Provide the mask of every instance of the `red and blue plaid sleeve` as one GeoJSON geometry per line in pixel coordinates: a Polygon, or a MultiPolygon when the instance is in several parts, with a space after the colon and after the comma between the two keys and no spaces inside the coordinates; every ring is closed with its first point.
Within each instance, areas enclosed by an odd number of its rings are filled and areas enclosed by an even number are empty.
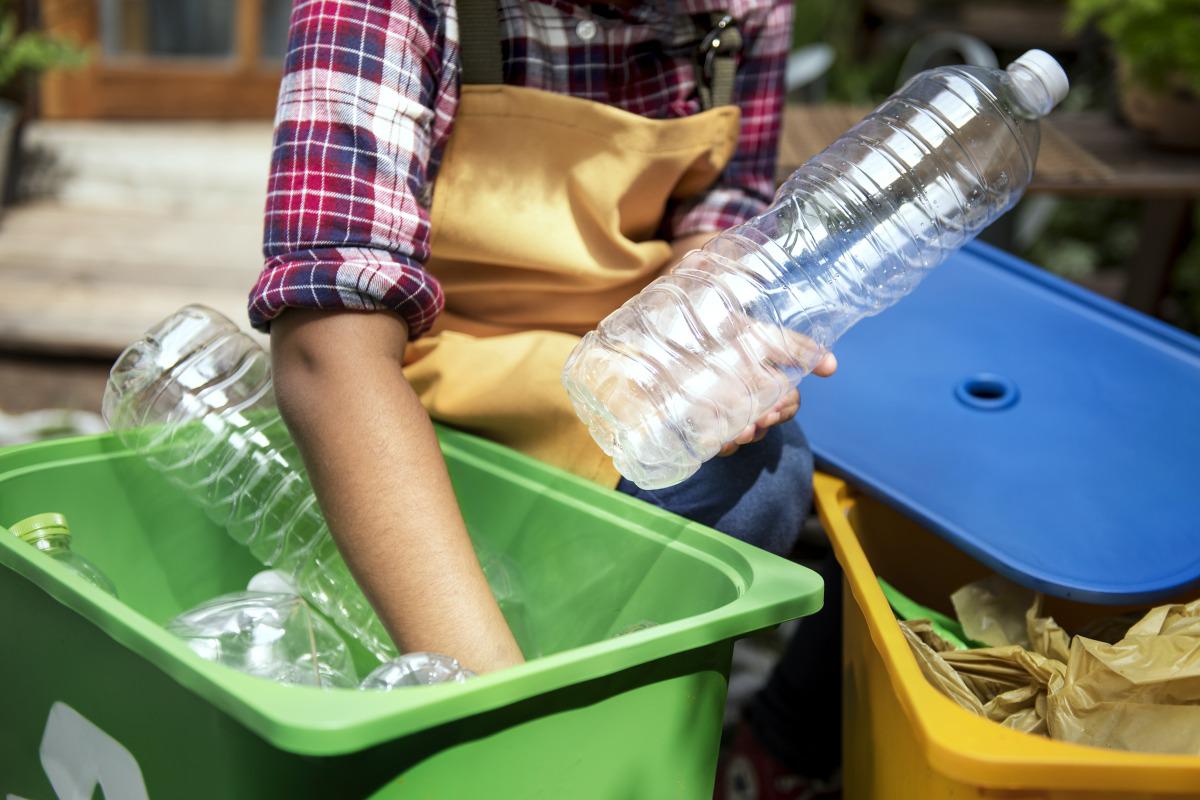
{"type": "Polygon", "coordinates": [[[411,339],[426,333],[445,304],[439,283],[422,268],[429,254],[429,223],[426,198],[457,103],[455,18],[449,0],[383,0],[379,1],[313,0],[296,4],[292,15],[287,60],[278,104],[264,228],[266,264],[249,298],[251,324],[263,331],[284,308],[384,309],[396,312],[407,322],[411,339]]]}
{"type": "Polygon", "coordinates": [[[744,222],[765,210],[771,203],[775,189],[775,172],[781,126],[784,94],[784,76],[792,29],[792,3],[788,0],[746,3],[735,0],[728,4],[730,13],[738,20],[743,38],[742,56],[737,66],[733,97],[741,112],[739,139],[735,153],[715,183],[703,194],[675,203],[668,211],[667,232],[673,239],[692,234],[721,231],[744,222]]]}

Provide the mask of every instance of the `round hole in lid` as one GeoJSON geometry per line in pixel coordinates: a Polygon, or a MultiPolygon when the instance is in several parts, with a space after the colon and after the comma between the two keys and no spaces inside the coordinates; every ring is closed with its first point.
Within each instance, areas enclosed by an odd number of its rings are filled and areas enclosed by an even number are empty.
{"type": "Polygon", "coordinates": [[[995,411],[1006,409],[1014,405],[1019,398],[1019,392],[1015,383],[1004,377],[989,373],[981,373],[964,380],[955,387],[955,396],[961,403],[976,410],[995,411]]]}

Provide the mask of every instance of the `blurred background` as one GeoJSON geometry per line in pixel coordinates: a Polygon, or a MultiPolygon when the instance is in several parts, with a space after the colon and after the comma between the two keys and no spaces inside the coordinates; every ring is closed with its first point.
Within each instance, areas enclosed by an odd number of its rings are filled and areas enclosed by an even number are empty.
{"type": "MultiPolygon", "coordinates": [[[[108,365],[121,347],[172,310],[189,302],[205,302],[244,322],[244,298],[260,266],[259,241],[274,105],[286,42],[288,0],[0,0],[0,280],[0,441],[16,441],[33,429],[89,425],[85,417],[19,418],[18,413],[47,407],[96,410],[108,365]]],[[[1025,200],[984,238],[1053,272],[1189,331],[1200,332],[1200,211],[1200,0],[796,0],[794,50],[788,66],[788,106],[780,163],[781,177],[829,142],[911,75],[929,66],[961,62],[1002,66],[1030,47],[1043,48],[1059,58],[1071,75],[1072,91],[1045,129],[1038,174],[1025,200]]]]}

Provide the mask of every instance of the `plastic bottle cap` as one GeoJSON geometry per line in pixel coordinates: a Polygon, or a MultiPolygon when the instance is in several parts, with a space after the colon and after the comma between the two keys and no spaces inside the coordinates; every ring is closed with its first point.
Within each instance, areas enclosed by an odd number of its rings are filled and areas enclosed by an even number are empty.
{"type": "Polygon", "coordinates": [[[11,533],[25,541],[30,541],[41,537],[57,535],[70,535],[66,518],[60,513],[48,512],[31,516],[21,520],[10,527],[11,533]]]}
{"type": "Polygon", "coordinates": [[[279,570],[267,570],[255,574],[247,584],[247,591],[280,594],[299,594],[290,575],[279,570]]]}
{"type": "Polygon", "coordinates": [[[1038,76],[1052,97],[1054,105],[1060,103],[1066,96],[1069,90],[1069,82],[1066,73],[1054,57],[1040,49],[1032,49],[1020,56],[1014,63],[1022,65],[1038,76]]]}

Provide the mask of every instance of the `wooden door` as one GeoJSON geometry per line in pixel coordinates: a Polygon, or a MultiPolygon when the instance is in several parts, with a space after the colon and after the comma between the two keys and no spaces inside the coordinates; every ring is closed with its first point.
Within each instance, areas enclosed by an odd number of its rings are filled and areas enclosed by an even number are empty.
{"type": "Polygon", "coordinates": [[[290,0],[40,0],[42,24],[47,31],[86,46],[91,58],[83,69],[47,73],[41,84],[41,116],[60,119],[179,118],[208,119],[269,118],[273,115],[280,81],[290,0]]]}

